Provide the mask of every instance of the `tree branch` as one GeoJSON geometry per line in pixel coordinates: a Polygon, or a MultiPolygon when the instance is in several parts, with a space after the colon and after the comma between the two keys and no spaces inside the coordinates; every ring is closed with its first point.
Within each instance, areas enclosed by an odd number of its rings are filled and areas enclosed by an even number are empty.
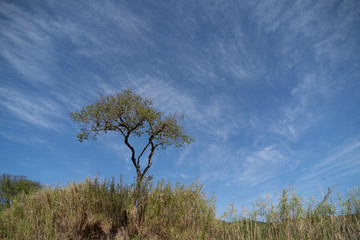
{"type": "Polygon", "coordinates": [[[133,128],[128,131],[131,132],[135,130],[140,126],[143,124],[143,120],[140,120],[133,128]]]}
{"type": "MultiPolygon", "coordinates": [[[[163,131],[166,125],[164,124],[161,129],[159,129],[156,133],[152,134],[149,138],[149,142],[148,143],[144,148],[139,156],[138,155],[137,161],[137,165],[141,164],[140,163],[140,159],[141,157],[149,146],[151,144],[153,149],[156,150],[154,149],[160,144],[155,145],[155,148],[154,146],[152,141],[155,136],[156,136],[163,131]]],[[[149,125],[151,129],[151,131],[152,129],[153,131],[152,126],[149,122],[149,125]]]]}
{"type": "Polygon", "coordinates": [[[132,154],[131,159],[133,163],[134,167],[135,166],[137,173],[140,173],[140,166],[136,163],[135,154],[135,149],[129,144],[128,139],[130,135],[131,132],[129,131],[125,137],[124,142],[128,147],[131,150],[132,154]]]}
{"type": "Polygon", "coordinates": [[[146,167],[141,174],[142,176],[143,177],[151,166],[152,165],[152,161],[151,160],[153,155],[154,155],[156,147],[160,144],[158,144],[154,145],[153,142],[149,142],[151,143],[151,151],[148,157],[148,163],[146,167]]]}
{"type": "Polygon", "coordinates": [[[128,126],[123,120],[120,114],[118,116],[120,120],[120,124],[119,122],[120,126],[121,126],[125,127],[129,132],[130,130],[128,126]]]}
{"type": "Polygon", "coordinates": [[[153,140],[149,138],[149,142],[148,143],[142,151],[140,155],[138,156],[137,161],[138,166],[140,162],[140,159],[143,154],[151,143],[152,141],[153,140]]]}
{"type": "Polygon", "coordinates": [[[126,139],[126,135],[120,127],[117,127],[117,128],[126,139]]]}

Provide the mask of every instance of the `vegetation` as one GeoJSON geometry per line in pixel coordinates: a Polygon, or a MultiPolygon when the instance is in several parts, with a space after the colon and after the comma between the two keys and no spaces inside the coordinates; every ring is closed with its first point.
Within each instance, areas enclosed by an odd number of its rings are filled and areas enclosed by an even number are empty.
{"type": "Polygon", "coordinates": [[[130,90],[124,90],[122,93],[101,97],[93,104],[83,107],[80,112],[72,113],[70,115],[74,121],[85,125],[85,128],[81,129],[81,133],[77,135],[79,141],[87,140],[90,134],[95,139],[100,133],[115,132],[120,133],[124,140],[125,145],[131,150],[131,160],[136,170],[138,183],[139,185],[152,164],[152,158],[155,152],[159,148],[165,149],[168,146],[173,145],[180,147],[193,141],[193,138],[186,134],[182,126],[178,121],[185,116],[176,114],[165,115],[164,113],[159,111],[154,108],[151,99],[147,98],[143,98],[130,90]],[[130,137],[140,137],[145,136],[147,140],[143,148],[136,155],[136,150],[130,142],[130,137]],[[141,158],[146,151],[149,151],[146,167],[141,171],[141,158]]]}
{"type": "Polygon", "coordinates": [[[2,174],[0,177],[0,210],[6,207],[9,207],[11,202],[15,197],[23,192],[26,194],[28,194],[32,192],[40,189],[41,187],[40,183],[29,180],[24,176],[15,176],[8,174],[2,174]]]}
{"type": "Polygon", "coordinates": [[[207,196],[202,190],[202,185],[195,181],[189,186],[178,183],[174,186],[163,181],[154,184],[148,179],[141,184],[139,199],[136,209],[133,204],[133,193],[135,186],[119,182],[104,180],[100,182],[97,178],[93,180],[86,180],[80,183],[72,183],[62,187],[46,188],[29,195],[23,193],[14,198],[10,206],[0,212],[0,239],[7,239],[360,239],[360,188],[355,188],[344,198],[340,196],[332,197],[329,193],[320,203],[313,200],[307,202],[295,193],[293,188],[284,189],[278,200],[270,201],[269,198],[255,202],[252,211],[244,210],[238,214],[231,204],[229,210],[221,217],[216,217],[215,201],[213,197],[207,196]],[[143,215],[139,219],[137,211],[143,215]]]}
{"type": "Polygon", "coordinates": [[[77,122],[86,126],[81,129],[81,133],[76,136],[80,142],[88,139],[91,134],[94,139],[101,133],[114,132],[119,133],[123,138],[125,144],[131,151],[131,160],[135,168],[137,176],[135,188],[133,192],[133,205],[134,209],[140,209],[136,212],[139,226],[141,224],[143,213],[139,205],[140,197],[140,187],[145,176],[152,164],[152,158],[156,151],[160,148],[164,149],[171,145],[181,147],[188,143],[192,142],[193,138],[186,134],[182,125],[178,122],[184,117],[176,113],[167,115],[155,109],[150,98],[144,98],[129,90],[125,90],[121,93],[118,93],[104,97],[100,97],[95,103],[83,107],[81,111],[69,114],[75,122],[77,122]],[[145,143],[141,149],[135,149],[135,145],[130,141],[137,137],[141,137],[145,138],[145,143]],[[144,154],[148,154],[146,165],[142,169],[141,158],[144,154]]]}
{"type": "Polygon", "coordinates": [[[40,184],[18,176],[2,175],[0,179],[0,198],[2,209],[0,213],[0,239],[73,239],[118,239],[210,239],[349,239],[360,239],[360,188],[355,188],[344,198],[339,194],[336,199],[331,197],[331,188],[320,203],[315,200],[306,201],[296,194],[293,188],[284,189],[278,200],[265,199],[255,202],[253,210],[244,209],[239,215],[233,205],[220,217],[216,217],[215,199],[202,191],[202,185],[195,181],[189,186],[178,183],[174,186],[169,182],[161,181],[155,184],[145,176],[152,164],[152,157],[158,148],[165,148],[170,145],[181,146],[194,140],[186,134],[178,121],[183,117],[176,114],[167,115],[154,109],[151,100],[143,98],[129,90],[119,93],[100,98],[93,104],[86,106],[79,112],[70,114],[74,121],[85,125],[78,137],[80,142],[92,135],[94,140],[100,133],[119,132],[123,138],[125,144],[131,151],[131,159],[138,175],[133,185],[126,185],[120,180],[117,184],[114,179],[100,181],[97,177],[93,180],[87,179],[80,183],[70,183],[65,186],[45,187],[38,191],[40,184]],[[138,153],[130,142],[130,137],[146,137],[145,146],[138,153]],[[148,153],[147,164],[142,169],[141,157],[148,153]]]}

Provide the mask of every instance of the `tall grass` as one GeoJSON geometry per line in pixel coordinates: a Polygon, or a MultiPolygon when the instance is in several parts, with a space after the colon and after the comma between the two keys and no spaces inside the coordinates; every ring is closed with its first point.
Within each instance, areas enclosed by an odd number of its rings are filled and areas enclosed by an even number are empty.
{"type": "Polygon", "coordinates": [[[245,209],[238,215],[234,214],[234,211],[231,207],[223,216],[230,224],[222,223],[222,229],[219,234],[222,234],[221,239],[360,239],[360,192],[359,188],[354,188],[344,199],[338,194],[337,198],[330,198],[331,190],[327,193],[322,201],[318,203],[313,197],[310,201],[306,201],[296,194],[293,187],[289,187],[282,192],[277,201],[272,201],[269,196],[254,203],[254,208],[249,212],[245,209]]]}
{"type": "Polygon", "coordinates": [[[161,181],[155,184],[148,180],[144,182],[140,189],[139,197],[135,198],[134,185],[127,185],[121,182],[115,183],[114,179],[100,181],[96,178],[92,180],[88,179],[80,183],[70,183],[63,187],[46,188],[31,195],[22,195],[15,198],[10,207],[0,212],[0,239],[360,239],[360,188],[355,188],[344,197],[327,194],[322,201],[318,202],[314,199],[306,201],[296,194],[292,187],[285,189],[275,201],[265,198],[254,203],[254,208],[250,210],[244,208],[239,214],[231,205],[222,217],[216,217],[215,201],[213,196],[209,198],[202,190],[202,185],[195,181],[190,185],[183,185],[179,183],[173,186],[170,182],[161,181]]]}
{"type": "Polygon", "coordinates": [[[113,179],[111,182],[106,181],[99,183],[97,179],[91,181],[87,178],[84,182],[77,184],[75,182],[64,187],[46,188],[32,195],[27,195],[23,194],[14,200],[12,206],[1,213],[0,220],[0,237],[8,239],[100,239],[104,236],[111,236],[115,233],[117,228],[126,225],[126,215],[124,212],[127,208],[128,201],[130,193],[130,188],[121,184],[115,184],[113,179]]]}

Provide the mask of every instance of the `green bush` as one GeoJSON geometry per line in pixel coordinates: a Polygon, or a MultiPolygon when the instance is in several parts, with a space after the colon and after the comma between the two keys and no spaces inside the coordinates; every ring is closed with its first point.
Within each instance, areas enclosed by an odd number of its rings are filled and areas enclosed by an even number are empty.
{"type": "Polygon", "coordinates": [[[11,202],[15,197],[16,196],[24,192],[24,193],[28,194],[34,191],[41,189],[41,185],[39,182],[35,182],[30,180],[27,180],[26,177],[22,176],[15,176],[7,174],[2,174],[0,177],[0,210],[6,207],[9,207],[11,202]]]}

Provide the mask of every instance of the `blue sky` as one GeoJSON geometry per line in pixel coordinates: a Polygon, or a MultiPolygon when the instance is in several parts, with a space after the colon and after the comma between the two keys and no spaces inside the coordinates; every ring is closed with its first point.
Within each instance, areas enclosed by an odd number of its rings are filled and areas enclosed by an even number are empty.
{"type": "Polygon", "coordinates": [[[151,97],[159,110],[170,113],[177,111],[185,113],[184,127],[195,139],[194,143],[183,148],[172,148],[156,153],[150,172],[157,180],[163,178],[174,182],[190,183],[198,176],[208,193],[216,192],[218,212],[223,212],[232,200],[237,207],[248,204],[267,193],[275,195],[285,186],[294,185],[298,193],[304,196],[315,195],[335,184],[340,193],[360,183],[360,2],[356,0],[282,1],[94,1],[2,1],[0,3],[0,172],[26,176],[45,184],[53,184],[93,177],[99,172],[103,178],[124,176],[128,183],[132,181],[135,171],[129,159],[129,151],[117,135],[107,135],[94,142],[90,141],[81,143],[75,141],[79,126],[70,121],[69,113],[80,110],[82,106],[92,103],[100,96],[129,88],[141,95],[151,97]]]}

